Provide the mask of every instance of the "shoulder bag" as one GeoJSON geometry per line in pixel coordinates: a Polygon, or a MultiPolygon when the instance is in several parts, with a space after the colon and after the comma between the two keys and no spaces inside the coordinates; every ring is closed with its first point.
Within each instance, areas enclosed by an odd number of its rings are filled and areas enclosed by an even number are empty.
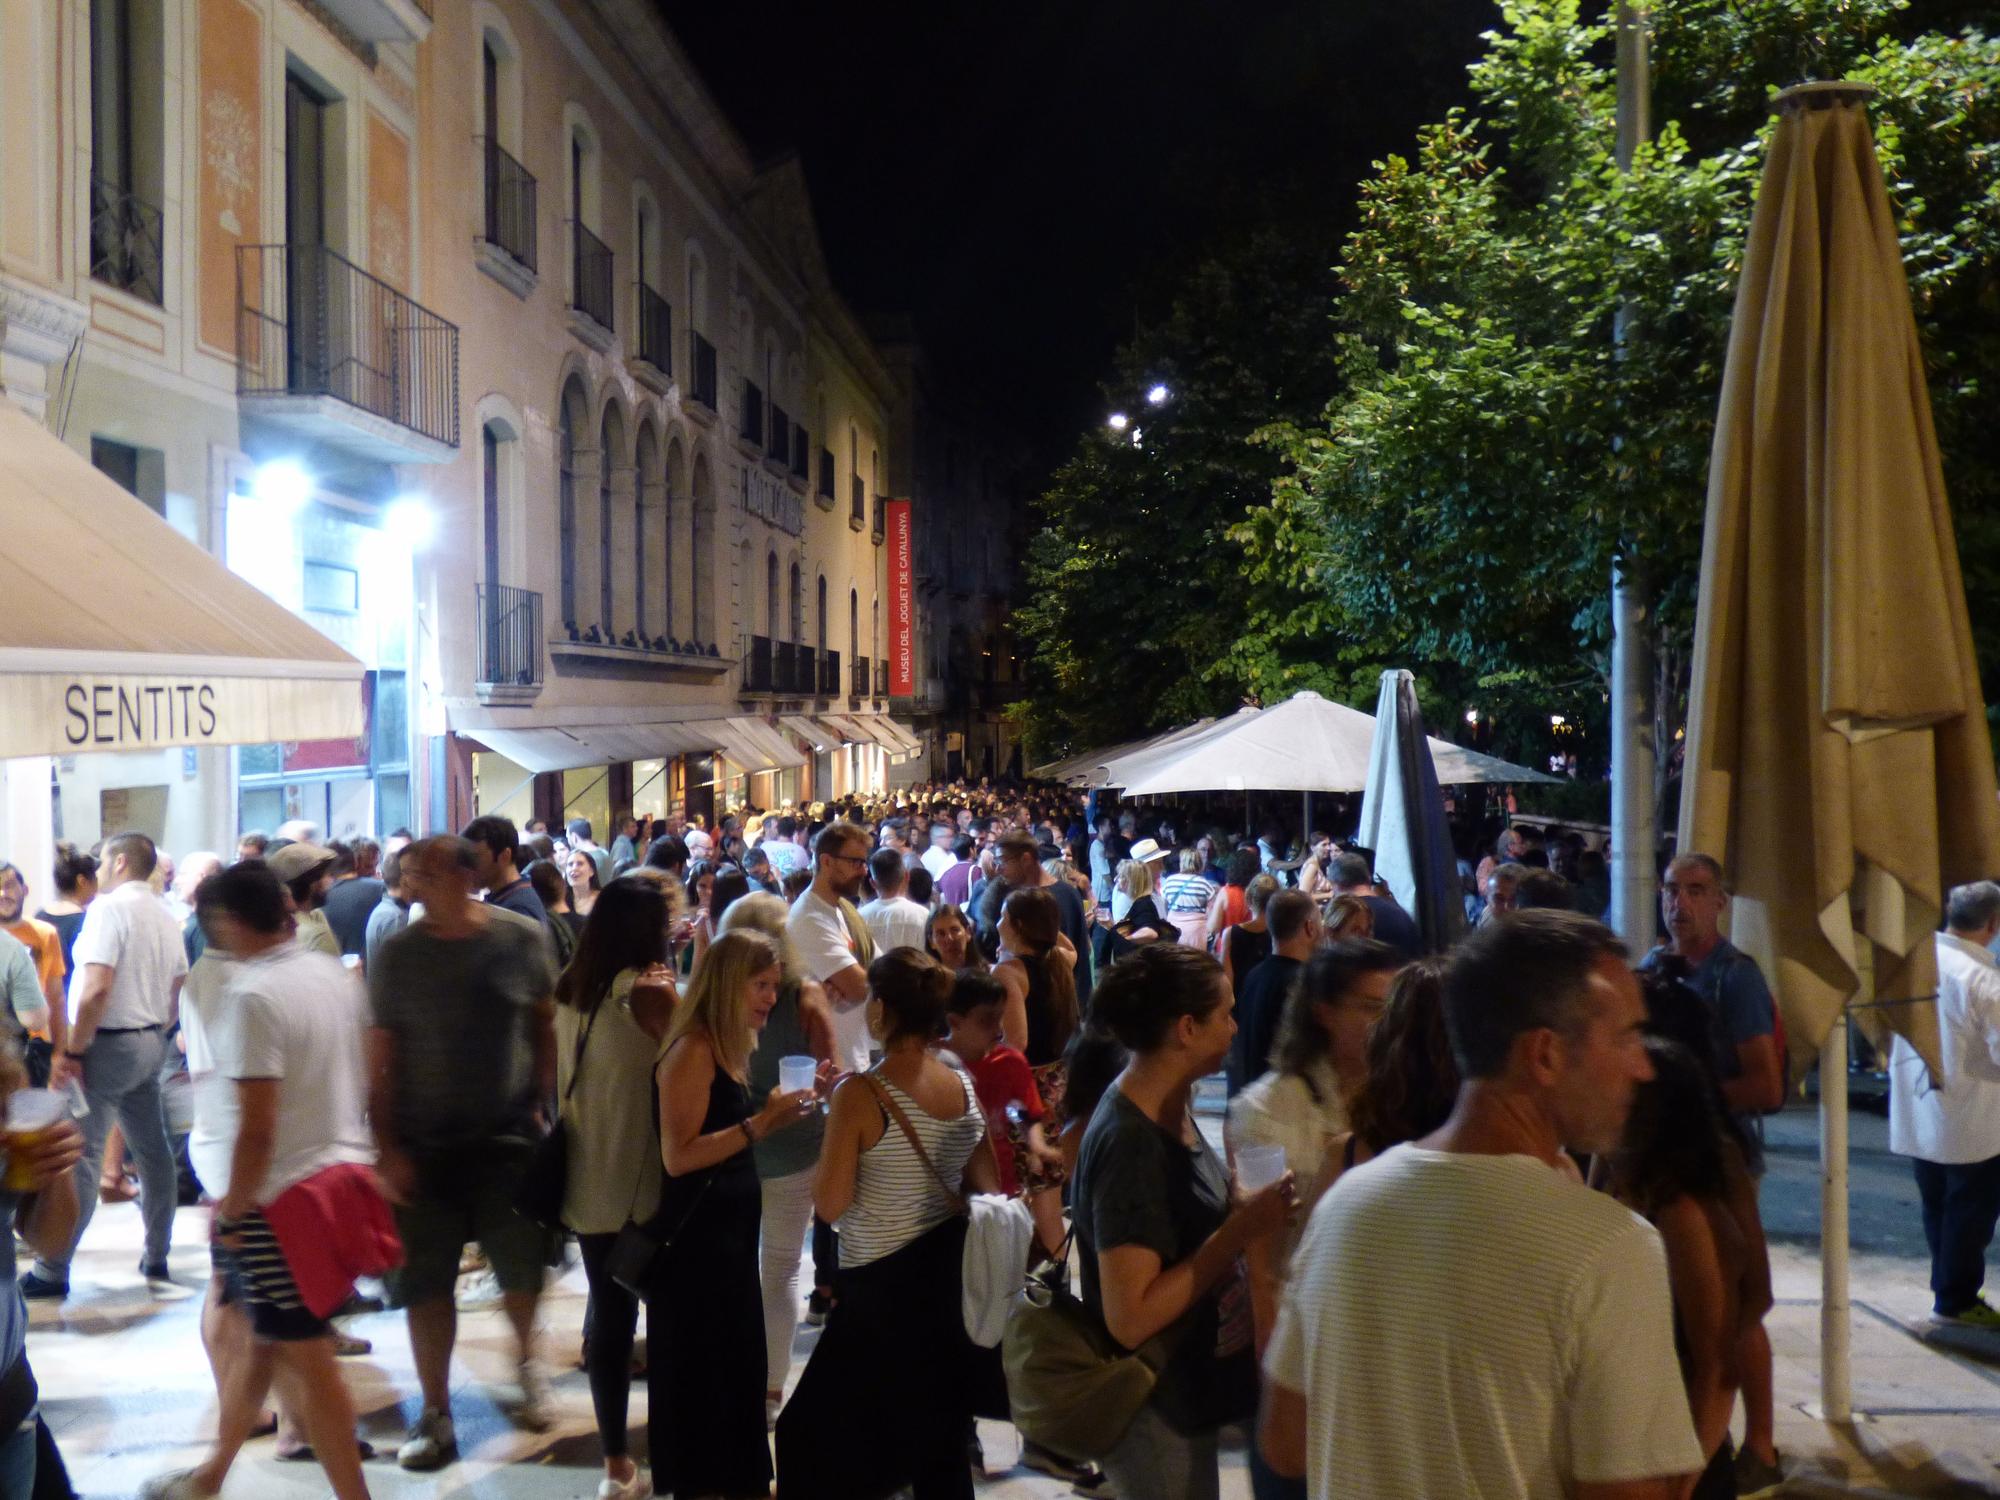
{"type": "Polygon", "coordinates": [[[582,1058],[592,1029],[603,1006],[613,1002],[608,992],[590,1012],[579,1037],[572,1065],[572,1077],[558,1106],[557,1117],[548,1132],[535,1144],[520,1177],[513,1205],[523,1216],[544,1229],[558,1230],[566,1194],[568,1170],[567,1125],[563,1115],[580,1079],[582,1058]]]}
{"type": "MultiPolygon", "coordinates": [[[[1024,1285],[1027,1262],[1033,1239],[1033,1221],[1024,1201],[996,1194],[975,1194],[969,1198],[941,1174],[908,1118],[873,1070],[860,1075],[867,1081],[885,1115],[899,1127],[918,1157],[943,1189],[955,1213],[969,1219],[961,1263],[961,1311],[967,1337],[979,1347],[992,1348],[1000,1342],[1006,1327],[1009,1307],[1024,1285]]],[[[967,1101],[970,1109],[978,1111],[975,1097],[967,1101]]]]}

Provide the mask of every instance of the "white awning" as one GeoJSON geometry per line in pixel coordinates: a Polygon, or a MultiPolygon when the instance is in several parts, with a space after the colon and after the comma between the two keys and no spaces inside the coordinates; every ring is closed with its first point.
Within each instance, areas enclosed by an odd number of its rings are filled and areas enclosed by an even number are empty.
{"type": "Polygon", "coordinates": [[[0,568],[0,757],[355,738],[365,730],[359,661],[185,537],[20,409],[0,398],[0,521],[7,537],[0,568]]]}
{"type": "Polygon", "coordinates": [[[878,745],[894,756],[906,756],[923,748],[921,741],[885,714],[872,713],[821,716],[832,726],[840,730],[851,742],[878,745]]]}
{"type": "Polygon", "coordinates": [[[841,732],[831,724],[803,715],[780,715],[780,725],[805,740],[817,750],[831,749],[838,746],[843,739],[841,732]]]}
{"type": "Polygon", "coordinates": [[[479,726],[458,728],[459,733],[537,773],[693,753],[719,753],[746,770],[760,771],[804,764],[804,755],[784,743],[781,736],[752,720],[734,718],[509,728],[479,726]]]}

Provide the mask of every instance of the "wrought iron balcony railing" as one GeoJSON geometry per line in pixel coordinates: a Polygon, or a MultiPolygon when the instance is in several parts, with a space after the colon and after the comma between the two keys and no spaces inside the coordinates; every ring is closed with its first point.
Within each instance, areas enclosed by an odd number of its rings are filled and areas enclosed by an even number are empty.
{"type": "Polygon", "coordinates": [[[528,687],[540,686],[543,679],[543,655],[542,594],[505,585],[476,584],[477,618],[478,681],[483,684],[528,687]]]}
{"type": "Polygon", "coordinates": [[[763,443],[764,421],[764,399],[762,389],[753,382],[746,379],[743,383],[740,403],[739,436],[743,441],[761,449],[763,443]]]}
{"type": "Polygon", "coordinates": [[[158,305],[163,305],[162,211],[112,182],[96,178],[91,180],[90,277],[158,305]]]}
{"type": "Polygon", "coordinates": [[[483,139],[485,200],[484,207],[484,238],[531,272],[538,266],[536,236],[537,180],[491,136],[483,139]]]}
{"type": "Polygon", "coordinates": [[[459,441],[458,328],[325,246],[276,244],[239,246],[238,393],[242,396],[328,396],[454,447],[459,441]]]}
{"type": "Polygon", "coordinates": [[[717,356],[715,347],[697,331],[691,332],[692,350],[692,383],[691,398],[713,412],[719,411],[717,356]]]}
{"type": "Polygon", "coordinates": [[[572,222],[574,271],[572,306],[592,319],[608,331],[614,328],[613,297],[613,253],[609,247],[580,222],[572,222]]]}
{"type": "Polygon", "coordinates": [[[638,287],[638,357],[651,364],[663,374],[671,375],[671,310],[667,300],[641,281],[638,287]]]}

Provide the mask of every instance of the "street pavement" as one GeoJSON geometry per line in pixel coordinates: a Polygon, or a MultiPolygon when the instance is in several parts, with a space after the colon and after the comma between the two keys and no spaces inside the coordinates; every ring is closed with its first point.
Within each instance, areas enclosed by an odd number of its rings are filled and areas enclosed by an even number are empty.
{"type": "MultiPolygon", "coordinates": [[[[1908,1167],[1886,1153],[1884,1121],[1861,1113],[1853,1118],[1854,1354],[1856,1406],[1869,1418],[1850,1429],[1830,1430],[1810,1413],[1818,1395],[1819,1289],[1816,1135],[1811,1110],[1797,1107],[1769,1123],[1765,1212],[1771,1232],[1778,1303],[1770,1320],[1777,1367],[1779,1441],[1795,1476],[1787,1495],[2000,1496],[2000,1340],[1941,1342],[1928,1329],[1927,1265],[1908,1167]]],[[[214,1422],[212,1387],[198,1339],[197,1316],[206,1263],[204,1210],[182,1210],[171,1264],[182,1295],[155,1299],[136,1273],[140,1234],[135,1205],[103,1206],[75,1266],[74,1293],[62,1307],[34,1306],[29,1348],[43,1389],[43,1408],[58,1436],[81,1494],[96,1500],[130,1496],[146,1476],[197,1461],[214,1422]]],[[[454,1401],[464,1459],[436,1475],[405,1475],[386,1455],[365,1468],[375,1495],[389,1497],[479,1496],[497,1500],[564,1500],[592,1495],[600,1471],[587,1387],[576,1360],[584,1297],[581,1270],[572,1268],[555,1281],[545,1305],[542,1351],[553,1373],[560,1424],[546,1435],[521,1432],[507,1420],[513,1391],[509,1336],[497,1310],[463,1314],[454,1371],[454,1401]]],[[[374,1354],[345,1362],[368,1437],[389,1456],[415,1411],[415,1380],[401,1318],[390,1312],[348,1320],[349,1331],[374,1341],[374,1354]]],[[[232,1500],[319,1500],[327,1491],[317,1466],[277,1463],[268,1437],[249,1445],[225,1493],[232,1500]]],[[[983,1423],[989,1475],[978,1492],[995,1500],[1068,1495],[1067,1486],[1010,1466],[1019,1444],[1006,1424],[983,1423]]],[[[1224,1451],[1223,1497],[1244,1500],[1250,1492],[1240,1443],[1224,1451]]],[[[632,1400],[635,1440],[643,1444],[643,1387],[632,1400]]],[[[802,1361],[816,1335],[802,1329],[797,1349],[802,1361]]]]}

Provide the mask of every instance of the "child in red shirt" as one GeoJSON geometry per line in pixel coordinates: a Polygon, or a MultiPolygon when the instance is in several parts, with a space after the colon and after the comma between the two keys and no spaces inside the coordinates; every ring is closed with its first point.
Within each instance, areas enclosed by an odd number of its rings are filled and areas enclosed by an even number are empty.
{"type": "Polygon", "coordinates": [[[1040,1124],[1045,1112],[1030,1066],[1021,1052],[999,1041],[1006,990],[989,975],[968,970],[958,973],[947,1009],[949,1032],[946,1045],[970,1075],[994,1145],[1003,1191],[1010,1196],[1018,1196],[1023,1159],[1053,1156],[1040,1124]]]}

